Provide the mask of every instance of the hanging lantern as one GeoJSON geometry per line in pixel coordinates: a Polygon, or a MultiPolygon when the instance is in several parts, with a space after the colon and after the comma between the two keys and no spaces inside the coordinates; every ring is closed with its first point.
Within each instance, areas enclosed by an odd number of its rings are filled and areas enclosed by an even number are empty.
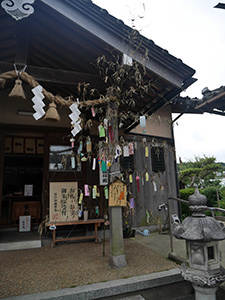
{"type": "Polygon", "coordinates": [[[48,121],[56,122],[60,121],[60,117],[56,108],[56,104],[53,102],[52,101],[49,105],[49,107],[44,117],[45,120],[48,121]]]}
{"type": "Polygon", "coordinates": [[[26,99],[26,98],[22,85],[22,81],[20,79],[16,79],[15,82],[15,84],[12,90],[9,95],[9,97],[15,98],[26,99]]]}

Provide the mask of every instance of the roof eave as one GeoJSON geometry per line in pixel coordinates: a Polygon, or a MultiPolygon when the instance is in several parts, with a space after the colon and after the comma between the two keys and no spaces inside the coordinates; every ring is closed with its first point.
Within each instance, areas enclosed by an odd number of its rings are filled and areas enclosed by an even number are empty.
{"type": "MultiPolygon", "coordinates": [[[[51,0],[40,0],[44,3],[52,8],[83,28],[99,38],[119,51],[128,55],[131,55],[130,50],[132,49],[125,39],[121,39],[121,32],[119,37],[117,32],[109,30],[109,27],[104,26],[95,21],[93,18],[85,18],[84,14],[81,10],[75,9],[76,3],[68,3],[71,1],[51,0]]],[[[161,77],[178,88],[182,88],[184,80],[186,79],[175,71],[168,68],[164,65],[160,63],[160,61],[153,58],[147,59],[141,53],[137,52],[132,54],[132,58],[138,62],[145,65],[146,68],[155,74],[161,77]]],[[[185,66],[187,67],[187,73],[189,73],[187,77],[192,76],[196,71],[188,67],[181,62],[185,66]]],[[[131,30],[128,26],[122,25],[130,30],[131,30]]],[[[121,27],[121,23],[117,25],[121,27]]]]}

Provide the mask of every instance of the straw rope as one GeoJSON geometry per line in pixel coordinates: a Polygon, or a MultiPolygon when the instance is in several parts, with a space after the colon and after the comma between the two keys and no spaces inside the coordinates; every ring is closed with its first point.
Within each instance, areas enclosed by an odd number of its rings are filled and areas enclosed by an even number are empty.
{"type": "MultiPolygon", "coordinates": [[[[50,101],[65,106],[69,106],[75,102],[71,100],[70,99],[66,100],[62,97],[59,95],[54,95],[43,88],[42,92],[45,97],[46,98],[50,101]]],[[[106,103],[115,99],[111,97],[110,98],[106,98],[102,96],[102,98],[94,100],[79,101],[78,106],[83,107],[88,107],[96,105],[98,105],[106,103]]],[[[15,71],[9,71],[4,73],[0,74],[0,85],[3,89],[5,85],[7,80],[10,79],[17,78],[19,74],[15,71]]],[[[40,84],[30,75],[25,72],[21,72],[18,77],[23,80],[29,84],[32,88],[34,88],[40,84]]]]}

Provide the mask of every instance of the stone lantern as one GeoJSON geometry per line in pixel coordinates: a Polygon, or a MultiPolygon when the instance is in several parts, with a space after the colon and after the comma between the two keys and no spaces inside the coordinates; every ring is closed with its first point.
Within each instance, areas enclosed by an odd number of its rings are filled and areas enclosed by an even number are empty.
{"type": "Polygon", "coordinates": [[[199,193],[198,188],[196,188],[195,193],[189,197],[189,207],[192,212],[192,216],[185,219],[182,224],[176,225],[173,231],[173,234],[177,239],[186,239],[187,261],[181,265],[181,273],[184,279],[191,282],[195,290],[195,300],[216,300],[216,291],[219,284],[225,281],[225,269],[220,265],[221,257],[221,253],[219,250],[219,241],[225,239],[225,229],[224,225],[213,218],[205,215],[204,212],[207,208],[206,204],[207,200],[205,196],[199,193]]]}

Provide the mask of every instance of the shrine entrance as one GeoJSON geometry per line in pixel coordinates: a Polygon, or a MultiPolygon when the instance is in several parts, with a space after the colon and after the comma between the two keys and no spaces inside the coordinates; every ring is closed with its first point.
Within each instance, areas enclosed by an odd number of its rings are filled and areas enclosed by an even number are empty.
{"type": "Polygon", "coordinates": [[[41,203],[42,193],[43,171],[44,143],[43,136],[32,136],[29,134],[25,136],[17,132],[13,133],[6,133],[4,148],[4,153],[2,153],[4,167],[2,174],[2,195],[1,218],[0,223],[1,227],[18,227],[19,231],[31,231],[33,226],[39,224],[41,220],[41,203]]]}

